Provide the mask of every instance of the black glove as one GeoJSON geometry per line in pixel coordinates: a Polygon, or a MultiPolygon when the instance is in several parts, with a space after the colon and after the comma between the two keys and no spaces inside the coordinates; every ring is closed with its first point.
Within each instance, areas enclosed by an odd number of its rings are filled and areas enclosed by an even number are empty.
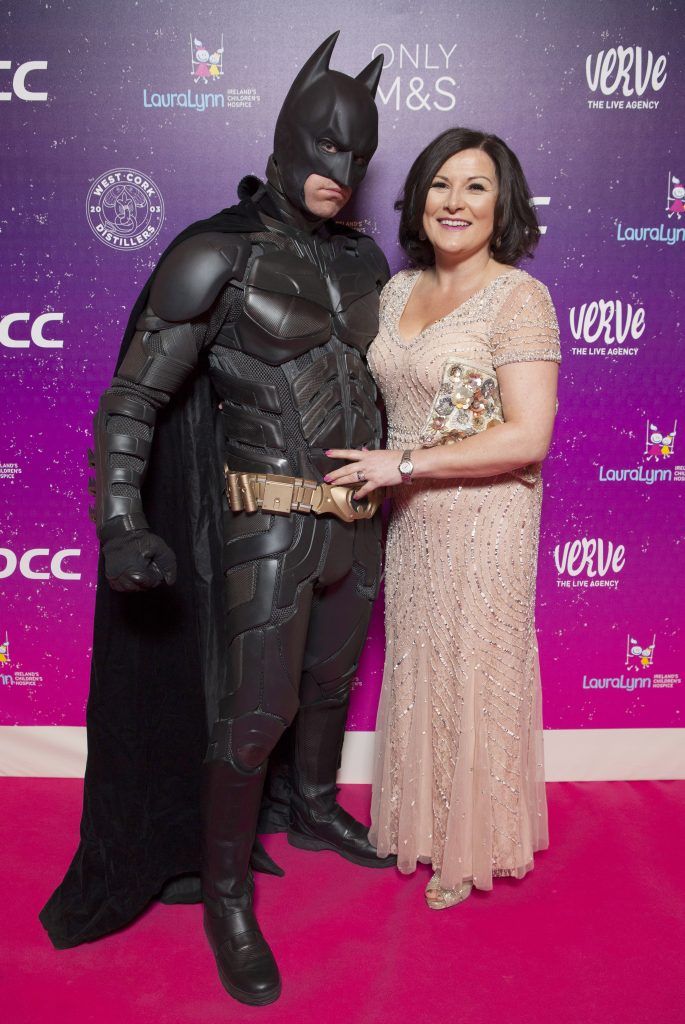
{"type": "Polygon", "coordinates": [[[176,559],[174,553],[162,539],[148,530],[135,530],[107,541],[101,546],[105,562],[105,574],[112,589],[123,592],[147,590],[156,587],[163,581],[172,586],[176,578],[176,559]]]}

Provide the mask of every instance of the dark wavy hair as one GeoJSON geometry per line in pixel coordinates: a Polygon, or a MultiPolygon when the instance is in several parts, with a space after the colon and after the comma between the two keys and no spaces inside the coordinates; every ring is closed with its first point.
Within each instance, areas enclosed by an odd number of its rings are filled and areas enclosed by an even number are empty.
{"type": "Polygon", "coordinates": [[[421,225],[428,191],[439,168],[453,155],[466,149],[481,149],[489,155],[496,168],[498,188],[491,249],[493,257],[503,264],[514,265],[525,257],[531,258],[540,237],[540,230],[535,212],[531,204],[530,190],[518,159],[511,149],[498,136],[471,129],[459,127],[447,130],[432,141],[416,158],[406,179],[402,193],[394,208],[401,211],[399,234],[400,244],[414,264],[421,269],[434,265],[435,259],[432,245],[426,238],[421,225]]]}

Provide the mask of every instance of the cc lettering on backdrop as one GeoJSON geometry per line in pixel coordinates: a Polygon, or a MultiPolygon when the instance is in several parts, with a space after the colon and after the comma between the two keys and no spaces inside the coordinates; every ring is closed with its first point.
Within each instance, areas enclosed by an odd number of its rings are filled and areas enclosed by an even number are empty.
{"type": "MultiPolygon", "coordinates": [[[[0,101],[10,101],[14,95],[21,100],[29,102],[44,102],[48,100],[48,93],[29,89],[27,85],[27,79],[29,75],[38,71],[45,71],[48,67],[48,62],[32,60],[21,64],[16,68],[12,80],[12,92],[0,91],[0,101]]],[[[5,60],[0,60],[0,70],[11,70],[13,62],[5,60]]]]}
{"type": "Polygon", "coordinates": [[[0,579],[5,579],[13,575],[18,568],[20,573],[24,578],[32,580],[44,580],[53,577],[60,580],[68,581],[81,579],[81,573],[72,571],[64,567],[63,563],[70,558],[75,558],[81,555],[81,549],[66,549],[58,550],[51,557],[49,548],[35,548],[27,550],[20,556],[10,549],[0,547],[0,559],[4,560],[4,565],[0,564],[0,579]],[[37,568],[34,563],[38,561],[42,568],[37,568]],[[49,569],[44,567],[49,564],[49,569]]]}
{"type": "Polygon", "coordinates": [[[12,349],[22,349],[29,348],[32,343],[39,348],[48,349],[63,349],[63,339],[52,339],[44,337],[43,330],[47,324],[53,322],[63,323],[64,313],[48,312],[40,315],[31,322],[31,313],[9,313],[0,317],[0,345],[12,349]],[[14,332],[15,336],[11,336],[10,329],[13,325],[22,323],[32,323],[28,331],[20,331],[18,327],[14,332]]]}
{"type": "MultiPolygon", "coordinates": [[[[551,196],[535,196],[531,198],[530,203],[534,208],[545,206],[549,206],[551,202],[551,196]]],[[[541,236],[547,233],[547,226],[540,224],[539,225],[541,236]]]]}

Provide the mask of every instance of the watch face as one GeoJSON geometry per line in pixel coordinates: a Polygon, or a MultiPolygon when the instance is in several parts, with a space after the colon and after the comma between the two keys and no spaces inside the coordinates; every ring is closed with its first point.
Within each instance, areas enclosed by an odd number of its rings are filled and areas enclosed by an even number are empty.
{"type": "Polygon", "coordinates": [[[403,460],[399,465],[399,469],[402,474],[411,474],[413,470],[413,463],[407,460],[403,460]]]}

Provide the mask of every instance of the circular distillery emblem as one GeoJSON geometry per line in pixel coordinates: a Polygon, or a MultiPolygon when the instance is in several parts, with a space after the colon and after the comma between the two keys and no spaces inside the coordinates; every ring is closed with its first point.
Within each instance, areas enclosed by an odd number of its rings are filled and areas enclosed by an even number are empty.
{"type": "Polygon", "coordinates": [[[164,204],[160,191],[148,175],[130,168],[118,168],[107,172],[95,180],[88,193],[86,206],[89,225],[100,241],[112,248],[129,251],[139,249],[150,243],[160,230],[164,219],[164,204]]]}

